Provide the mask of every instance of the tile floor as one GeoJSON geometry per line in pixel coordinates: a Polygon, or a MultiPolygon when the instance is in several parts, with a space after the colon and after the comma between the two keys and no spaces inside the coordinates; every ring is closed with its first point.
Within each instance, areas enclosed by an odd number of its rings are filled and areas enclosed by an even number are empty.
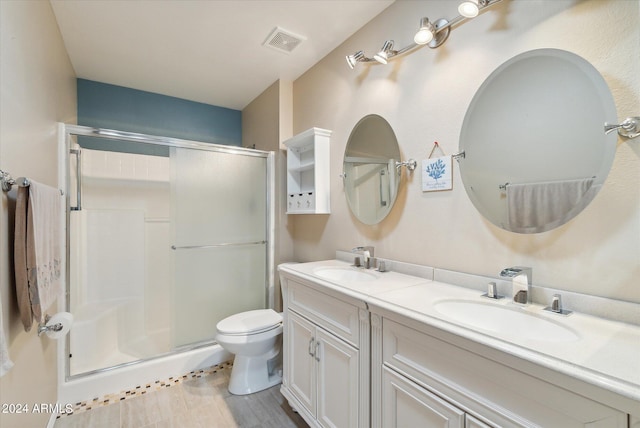
{"type": "Polygon", "coordinates": [[[229,393],[227,388],[231,366],[227,365],[219,369],[199,376],[185,377],[179,382],[165,384],[156,390],[148,390],[115,400],[108,405],[105,400],[98,405],[83,406],[72,414],[58,417],[53,428],[211,428],[259,427],[270,428],[308,428],[307,424],[297,413],[293,412],[279,391],[280,385],[254,394],[243,396],[235,396],[229,393]]]}

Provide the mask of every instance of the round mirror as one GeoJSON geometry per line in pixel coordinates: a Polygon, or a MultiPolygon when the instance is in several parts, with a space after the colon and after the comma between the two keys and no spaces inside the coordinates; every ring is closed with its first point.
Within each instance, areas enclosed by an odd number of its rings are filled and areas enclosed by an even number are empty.
{"type": "Polygon", "coordinates": [[[615,104],[606,82],[594,67],[584,59],[572,53],[555,49],[540,49],[518,55],[497,68],[480,87],[472,100],[465,116],[460,138],[460,149],[464,156],[459,158],[461,176],[468,196],[481,214],[495,225],[507,230],[519,233],[536,233],[548,231],[565,223],[582,211],[593,198],[604,182],[613,162],[617,139],[615,133],[604,135],[604,122],[617,123],[615,104]]]}
{"type": "Polygon", "coordinates": [[[387,121],[380,116],[374,114],[363,117],[356,125],[351,133],[345,150],[343,168],[344,185],[348,204],[353,214],[362,222],[369,225],[378,223],[386,217],[392,208],[398,192],[400,177],[400,172],[396,165],[400,160],[400,151],[395,134],[387,121]]]}

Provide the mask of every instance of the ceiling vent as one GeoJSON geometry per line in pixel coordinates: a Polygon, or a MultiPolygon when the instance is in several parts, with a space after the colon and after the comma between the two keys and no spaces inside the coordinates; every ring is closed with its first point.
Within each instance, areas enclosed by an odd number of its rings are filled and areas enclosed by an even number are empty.
{"type": "Polygon", "coordinates": [[[263,45],[264,46],[286,53],[290,53],[300,44],[305,40],[305,38],[283,29],[277,26],[267,38],[263,45]]]}

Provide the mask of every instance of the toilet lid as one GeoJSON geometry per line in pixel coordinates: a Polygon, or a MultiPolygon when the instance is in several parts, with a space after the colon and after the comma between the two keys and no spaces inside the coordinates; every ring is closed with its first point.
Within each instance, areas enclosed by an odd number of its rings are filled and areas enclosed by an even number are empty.
{"type": "Polygon", "coordinates": [[[282,315],[271,309],[262,309],[244,312],[233,315],[222,320],[216,326],[218,332],[225,334],[254,334],[269,330],[281,323],[282,323],[282,315]]]}

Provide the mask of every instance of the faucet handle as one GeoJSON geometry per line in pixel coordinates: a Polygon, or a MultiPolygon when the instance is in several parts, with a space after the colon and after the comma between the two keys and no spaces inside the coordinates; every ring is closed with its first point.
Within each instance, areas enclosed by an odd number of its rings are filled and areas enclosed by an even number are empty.
{"type": "Polygon", "coordinates": [[[505,297],[503,296],[499,295],[497,291],[497,287],[495,282],[489,282],[487,285],[487,292],[482,295],[482,297],[485,297],[493,299],[501,299],[505,297]]]}
{"type": "Polygon", "coordinates": [[[573,312],[563,309],[561,295],[559,294],[554,294],[552,300],[551,305],[547,307],[544,308],[544,310],[555,313],[567,316],[573,312]]]}

